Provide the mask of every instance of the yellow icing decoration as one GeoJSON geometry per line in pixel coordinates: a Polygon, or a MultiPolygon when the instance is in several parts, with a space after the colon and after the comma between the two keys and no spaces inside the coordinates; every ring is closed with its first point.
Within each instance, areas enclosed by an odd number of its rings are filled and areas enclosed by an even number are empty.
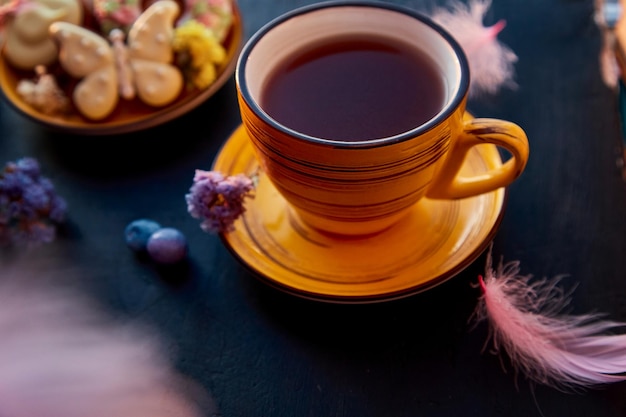
{"type": "Polygon", "coordinates": [[[189,20],[176,28],[174,35],[173,48],[179,55],[179,64],[185,73],[186,77],[194,87],[201,89],[205,88],[214,82],[217,76],[217,66],[225,62],[226,58],[226,53],[225,49],[213,32],[197,21],[189,20]]]}

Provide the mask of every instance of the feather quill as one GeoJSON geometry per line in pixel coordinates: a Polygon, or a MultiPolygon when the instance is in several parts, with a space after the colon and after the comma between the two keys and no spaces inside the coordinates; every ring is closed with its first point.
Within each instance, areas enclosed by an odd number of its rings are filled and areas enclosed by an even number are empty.
{"type": "Polygon", "coordinates": [[[472,317],[476,323],[486,319],[489,324],[489,337],[497,354],[503,350],[509,355],[512,366],[518,371],[522,371],[530,380],[564,390],[589,387],[626,380],[626,334],[615,334],[616,328],[625,327],[626,323],[604,320],[600,314],[569,315],[561,312],[571,298],[558,286],[559,278],[531,281],[532,276],[520,276],[519,262],[499,263],[497,269],[492,269],[491,248],[487,256],[485,277],[478,277],[482,295],[472,317]]]}
{"type": "Polygon", "coordinates": [[[467,56],[470,68],[471,78],[469,93],[471,97],[477,97],[488,94],[495,94],[503,87],[516,88],[517,84],[514,80],[514,65],[518,59],[517,55],[507,46],[497,40],[497,36],[505,27],[506,23],[503,19],[489,27],[484,27],[483,20],[485,15],[491,4],[491,0],[471,0],[467,5],[458,1],[451,1],[448,7],[436,8],[430,15],[433,20],[445,28],[459,43],[467,56]]]}
{"type": "Polygon", "coordinates": [[[160,338],[143,327],[119,323],[96,309],[83,297],[75,293],[59,289],[58,280],[56,286],[33,284],[30,276],[21,272],[8,274],[4,268],[0,285],[0,415],[15,417],[115,417],[198,417],[202,415],[199,408],[201,402],[206,402],[210,399],[196,384],[176,371],[165,354],[160,338]]]}

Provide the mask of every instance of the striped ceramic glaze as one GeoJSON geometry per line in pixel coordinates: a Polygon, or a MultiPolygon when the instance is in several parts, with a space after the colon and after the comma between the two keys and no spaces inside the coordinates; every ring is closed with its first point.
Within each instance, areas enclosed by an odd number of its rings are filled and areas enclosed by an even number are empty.
{"type": "Polygon", "coordinates": [[[376,1],[330,1],[316,4],[295,10],[272,21],[251,37],[241,53],[235,73],[241,116],[261,168],[277,189],[307,224],[330,233],[356,235],[374,233],[390,226],[424,196],[435,198],[462,198],[488,192],[508,185],[520,175],[528,159],[528,142],[523,130],[513,123],[501,120],[464,118],[466,97],[469,84],[469,70],[463,50],[450,35],[426,17],[410,9],[376,1]],[[402,134],[380,139],[346,142],[317,138],[289,129],[270,117],[259,104],[264,85],[278,63],[305,45],[354,33],[376,34],[407,41],[428,54],[438,67],[445,82],[446,95],[445,104],[436,116],[424,124],[402,134]],[[481,143],[493,143],[508,150],[512,156],[502,167],[475,178],[458,178],[457,173],[469,148],[481,143]]]}

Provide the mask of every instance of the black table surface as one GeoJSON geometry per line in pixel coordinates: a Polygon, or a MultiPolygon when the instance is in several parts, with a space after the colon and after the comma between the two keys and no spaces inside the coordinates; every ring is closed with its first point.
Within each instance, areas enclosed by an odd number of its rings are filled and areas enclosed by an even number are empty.
{"type": "MultiPolygon", "coordinates": [[[[626,382],[572,393],[533,383],[514,373],[506,361],[482,348],[489,334],[486,322],[472,328],[468,322],[480,294],[474,284],[484,269],[485,253],[456,277],[426,292],[391,302],[363,305],[338,305],[305,300],[277,291],[259,280],[232,256],[219,237],[205,233],[188,213],[184,199],[196,169],[208,169],[221,146],[240,122],[233,78],[208,101],[174,121],[137,133],[100,137],[81,136],[50,131],[13,110],[6,102],[0,103],[0,155],[3,162],[33,155],[68,203],[68,218],[56,241],[29,256],[53,256],[79,273],[62,285],[78,285],[116,314],[156,326],[176,352],[175,366],[210,391],[222,416],[554,416],[626,416],[626,382]],[[183,231],[189,242],[189,256],[184,266],[166,272],[136,257],[124,243],[123,230],[129,222],[143,216],[183,231]]],[[[615,92],[602,83],[598,62],[602,36],[593,19],[593,0],[495,0],[485,18],[487,24],[503,18],[508,24],[499,37],[520,57],[515,67],[518,89],[505,89],[493,96],[471,99],[469,108],[475,115],[508,119],[521,125],[528,134],[532,154],[523,175],[510,187],[504,217],[494,240],[493,256],[520,261],[521,273],[541,278],[563,275],[560,285],[573,294],[568,313],[602,312],[611,320],[626,321],[626,187],[617,165],[621,140],[615,92]]],[[[247,37],[277,15],[313,1],[296,0],[239,0],[247,37]]],[[[427,12],[437,2],[394,1],[427,12]]]]}

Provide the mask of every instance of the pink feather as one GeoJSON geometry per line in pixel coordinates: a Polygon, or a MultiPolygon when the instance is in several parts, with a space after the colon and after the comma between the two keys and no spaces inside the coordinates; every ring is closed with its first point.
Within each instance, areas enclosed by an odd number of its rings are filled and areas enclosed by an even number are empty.
{"type": "Polygon", "coordinates": [[[114,321],[77,293],[59,290],[59,281],[56,286],[32,284],[32,273],[16,272],[8,273],[4,268],[0,288],[0,415],[15,417],[113,417],[200,417],[199,402],[209,398],[196,386],[177,372],[169,362],[159,338],[146,328],[114,321]]]}
{"type": "Polygon", "coordinates": [[[500,263],[496,271],[492,269],[491,253],[488,253],[485,278],[478,277],[482,295],[473,316],[476,322],[486,319],[490,327],[490,336],[495,352],[506,351],[515,369],[522,371],[530,380],[564,390],[577,387],[588,387],[626,380],[626,335],[608,333],[616,328],[626,326],[626,323],[600,320],[600,314],[568,315],[560,313],[570,299],[558,285],[559,279],[531,281],[531,276],[519,276],[519,262],[500,263]]]}
{"type": "Polygon", "coordinates": [[[605,84],[611,88],[617,88],[621,73],[616,55],[617,38],[616,37],[615,29],[622,12],[621,3],[614,1],[597,0],[594,2],[595,10],[594,19],[602,34],[602,46],[599,56],[599,61],[602,78],[605,84]]]}
{"type": "Polygon", "coordinates": [[[497,40],[497,36],[504,28],[506,24],[503,19],[490,27],[484,27],[483,22],[484,16],[491,4],[491,0],[471,0],[468,6],[458,1],[451,1],[448,8],[437,8],[431,14],[431,18],[449,31],[459,43],[467,55],[471,76],[469,95],[474,96],[497,93],[502,87],[514,88],[518,85],[514,82],[514,65],[518,58],[516,54],[508,47],[497,40]]]}

